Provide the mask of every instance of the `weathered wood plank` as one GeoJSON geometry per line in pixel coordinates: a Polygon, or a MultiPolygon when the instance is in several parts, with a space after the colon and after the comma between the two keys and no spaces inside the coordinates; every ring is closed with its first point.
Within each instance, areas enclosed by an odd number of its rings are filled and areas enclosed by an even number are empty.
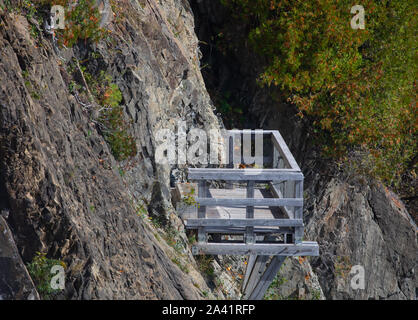
{"type": "Polygon", "coordinates": [[[203,226],[208,227],[217,227],[215,226],[224,227],[255,227],[266,226],[289,227],[298,227],[303,226],[303,219],[211,219],[205,218],[207,219],[189,219],[185,220],[185,224],[187,228],[195,228],[203,226]]]}
{"type": "Polygon", "coordinates": [[[248,281],[243,291],[245,296],[248,291],[248,293],[252,292],[254,288],[257,284],[261,277],[265,271],[267,262],[268,262],[269,256],[262,255],[262,256],[258,255],[256,259],[255,263],[250,273],[248,281]]]}
{"type": "Polygon", "coordinates": [[[261,206],[303,206],[303,198],[284,198],[280,199],[276,198],[252,199],[236,199],[206,198],[201,198],[199,197],[194,200],[201,205],[199,206],[261,206]]]}
{"type": "Polygon", "coordinates": [[[264,296],[265,293],[277,274],[286,257],[284,256],[274,256],[266,270],[260,279],[252,292],[247,297],[248,300],[261,300],[264,296]]]}
{"type": "Polygon", "coordinates": [[[319,248],[316,242],[303,241],[303,242],[296,244],[275,244],[267,243],[245,244],[244,243],[238,244],[211,243],[201,244],[196,244],[195,246],[200,254],[227,255],[247,255],[251,254],[262,255],[271,255],[294,256],[319,256],[319,248]]]}
{"type": "MultiPolygon", "coordinates": [[[[272,131],[273,132],[277,130],[265,130],[257,129],[256,131],[252,131],[252,133],[260,134],[265,135],[271,135],[272,131]]],[[[232,130],[227,130],[229,134],[242,134],[244,130],[234,129],[230,129],[232,130]]]]}
{"type": "Polygon", "coordinates": [[[287,163],[287,165],[291,168],[295,170],[300,171],[300,169],[296,161],[293,156],[284,140],[279,131],[273,131],[272,134],[272,140],[275,146],[281,154],[287,163]]]}
{"type": "Polygon", "coordinates": [[[264,181],[272,181],[295,180],[299,181],[303,179],[303,175],[300,171],[292,169],[255,169],[253,168],[241,169],[211,168],[188,168],[188,178],[191,180],[226,180],[241,181],[245,180],[264,181]]]}
{"type": "MultiPolygon", "coordinates": [[[[303,225],[296,228],[295,229],[295,243],[297,243],[301,242],[304,234],[304,229],[303,225]]],[[[303,197],[303,181],[304,180],[295,182],[295,196],[299,197],[303,197]]],[[[300,207],[294,208],[295,212],[295,218],[299,219],[303,219],[303,206],[300,207]]]]}
{"type": "MultiPolygon", "coordinates": [[[[209,194],[210,194],[212,198],[246,198],[247,196],[247,189],[245,188],[241,188],[237,187],[232,190],[218,189],[209,188],[209,194]]],[[[266,198],[273,198],[272,194],[262,189],[256,188],[254,188],[254,196],[251,198],[257,198],[261,199],[266,198]]]]}
{"type": "MultiPolygon", "coordinates": [[[[201,180],[198,184],[198,197],[207,197],[208,195],[207,183],[205,180],[201,180]]],[[[201,218],[205,218],[206,216],[206,206],[202,204],[198,207],[198,217],[201,218]]]]}
{"type": "MultiPolygon", "coordinates": [[[[257,235],[270,234],[279,234],[277,235],[285,234],[289,234],[294,233],[294,231],[293,227],[254,227],[254,231],[257,235]]],[[[206,233],[217,233],[235,235],[241,235],[245,232],[245,228],[243,227],[204,227],[206,233]]],[[[195,229],[195,227],[191,227],[190,229],[195,229]]]]}
{"type": "MultiPolygon", "coordinates": [[[[207,181],[205,180],[201,180],[198,184],[198,196],[201,197],[207,197],[208,195],[208,190],[207,181]]],[[[198,242],[201,243],[206,243],[207,241],[207,235],[203,227],[199,227],[198,230],[198,242]]],[[[206,206],[202,205],[200,205],[197,210],[198,210],[198,218],[201,219],[205,219],[206,217],[206,206]]]]}
{"type": "MultiPolygon", "coordinates": [[[[254,227],[250,225],[247,225],[246,229],[245,240],[246,243],[255,243],[254,227]]],[[[247,192],[246,194],[247,198],[254,198],[254,181],[248,181],[247,184],[247,192]]],[[[247,206],[246,209],[246,218],[249,219],[253,219],[254,217],[254,206],[247,206]]]]}
{"type": "Polygon", "coordinates": [[[272,168],[274,169],[278,169],[279,167],[279,161],[281,158],[281,156],[277,149],[276,149],[273,144],[273,150],[272,155],[273,153],[272,159],[273,157],[272,162],[272,168]]]}
{"type": "Polygon", "coordinates": [[[248,283],[248,281],[254,266],[257,259],[257,255],[250,255],[248,259],[247,264],[246,270],[243,282],[241,288],[241,290],[243,293],[248,283]]]}
{"type": "MultiPolygon", "coordinates": [[[[270,187],[272,192],[275,197],[280,198],[284,198],[282,193],[279,188],[275,185],[274,184],[275,182],[273,181],[271,182],[270,183],[270,187]]],[[[294,219],[294,215],[292,211],[285,207],[282,207],[279,209],[283,210],[286,215],[287,215],[289,219],[294,219]]]]}

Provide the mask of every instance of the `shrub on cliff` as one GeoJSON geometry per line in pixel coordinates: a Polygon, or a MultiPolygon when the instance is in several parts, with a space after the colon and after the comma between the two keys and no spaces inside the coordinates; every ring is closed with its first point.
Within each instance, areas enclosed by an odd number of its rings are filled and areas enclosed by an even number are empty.
{"type": "Polygon", "coordinates": [[[103,38],[106,34],[106,30],[100,26],[101,14],[96,0],[21,0],[19,6],[22,10],[26,10],[30,16],[36,15],[40,11],[49,13],[52,6],[59,5],[65,9],[65,18],[64,29],[56,29],[55,32],[60,45],[71,47],[79,41],[85,41],[89,40],[94,42],[103,38]]]}
{"type": "Polygon", "coordinates": [[[398,179],[416,152],[417,130],[418,126],[416,97],[417,93],[415,80],[417,65],[415,29],[417,29],[416,2],[409,0],[380,1],[374,0],[365,0],[361,3],[365,10],[365,29],[351,29],[350,22],[353,17],[349,10],[356,3],[346,0],[337,1],[329,0],[307,1],[275,0],[222,0],[224,4],[230,7],[239,19],[243,19],[250,26],[249,39],[255,50],[269,60],[259,79],[261,85],[279,87],[287,98],[298,107],[300,116],[308,116],[313,123],[315,135],[324,146],[324,151],[329,155],[343,156],[350,150],[360,148],[370,155],[371,172],[391,184],[398,179]]]}

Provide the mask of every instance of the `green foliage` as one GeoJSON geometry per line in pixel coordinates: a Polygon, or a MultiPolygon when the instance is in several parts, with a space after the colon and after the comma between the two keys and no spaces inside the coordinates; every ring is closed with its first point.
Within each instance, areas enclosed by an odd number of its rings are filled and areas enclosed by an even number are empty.
{"type": "Polygon", "coordinates": [[[192,187],[190,190],[190,192],[185,194],[182,198],[182,201],[185,205],[190,206],[194,206],[198,208],[199,206],[195,199],[195,188],[192,187]]]}
{"type": "Polygon", "coordinates": [[[197,242],[196,235],[197,234],[190,234],[188,237],[188,241],[190,245],[192,245],[196,243],[197,242]]]}
{"type": "Polygon", "coordinates": [[[227,91],[220,97],[215,97],[217,104],[219,110],[227,120],[229,123],[230,127],[234,127],[235,124],[240,124],[244,121],[243,111],[241,107],[234,104],[233,100],[229,91],[227,91]]]}
{"type": "Polygon", "coordinates": [[[145,206],[145,204],[138,204],[135,206],[135,210],[138,216],[139,216],[143,219],[147,218],[148,214],[148,212],[145,206]]]}
{"type": "Polygon", "coordinates": [[[214,257],[209,255],[199,255],[195,257],[196,262],[200,271],[208,277],[211,278],[213,278],[214,274],[214,269],[212,263],[214,259],[214,257]]]}
{"type": "Polygon", "coordinates": [[[123,110],[121,106],[116,106],[110,109],[106,109],[102,112],[100,116],[99,121],[105,125],[107,129],[103,131],[106,140],[111,148],[113,154],[115,158],[119,161],[127,159],[134,157],[137,153],[137,149],[136,144],[134,139],[127,131],[127,124],[123,117],[123,110]]]}
{"type": "Polygon", "coordinates": [[[23,70],[22,72],[22,76],[24,79],[24,83],[30,95],[33,99],[37,100],[41,99],[42,96],[40,92],[39,87],[36,83],[31,81],[29,74],[30,73],[26,70],[23,70]]]}
{"type": "Polygon", "coordinates": [[[180,261],[178,257],[174,257],[170,260],[174,263],[185,273],[189,273],[190,272],[189,268],[180,261]]]}
{"type": "Polygon", "coordinates": [[[32,2],[43,8],[49,8],[55,5],[62,5],[65,9],[65,29],[56,31],[59,43],[68,47],[71,47],[79,41],[86,41],[88,40],[96,42],[103,38],[106,34],[106,30],[100,27],[101,16],[95,0],[80,0],[76,1],[70,0],[38,0],[36,1],[25,1],[28,2],[32,2]]]}
{"type": "Polygon", "coordinates": [[[341,277],[345,279],[346,279],[352,267],[350,260],[348,256],[338,256],[337,255],[336,260],[334,263],[334,275],[337,277],[341,277]]]}
{"type": "Polygon", "coordinates": [[[325,155],[342,157],[354,148],[360,148],[371,156],[372,162],[370,172],[390,184],[399,179],[417,150],[417,93],[415,80],[417,67],[416,40],[417,21],[416,16],[417,2],[410,0],[397,0],[389,1],[365,0],[361,2],[366,14],[366,24],[364,30],[350,28],[351,17],[350,10],[355,3],[350,0],[335,1],[331,0],[305,1],[277,0],[223,0],[232,10],[250,26],[249,39],[256,51],[269,61],[259,79],[261,85],[279,87],[286,98],[297,106],[301,117],[306,116],[313,122],[318,142],[324,145],[325,155]]]}
{"type": "Polygon", "coordinates": [[[28,19],[30,19],[34,17],[34,16],[37,12],[37,10],[33,2],[34,1],[26,0],[21,0],[19,4],[20,9],[26,11],[26,15],[28,19]]]}
{"type": "MultiPolygon", "coordinates": [[[[130,125],[124,118],[122,106],[120,104],[122,101],[122,95],[117,85],[113,83],[111,77],[102,70],[97,76],[94,76],[88,72],[86,67],[80,66],[81,70],[89,88],[91,93],[98,104],[101,106],[100,113],[98,120],[104,127],[103,132],[106,141],[109,145],[116,160],[120,161],[128,159],[135,156],[137,153],[137,149],[135,141],[128,131],[130,125]]],[[[77,88],[77,84],[71,81],[70,86],[70,91],[77,88]]],[[[74,68],[70,67],[71,71],[74,68]]]]}
{"type": "Polygon", "coordinates": [[[56,294],[61,291],[58,289],[52,289],[50,284],[54,274],[51,273],[51,268],[56,265],[60,265],[66,268],[66,266],[64,262],[58,260],[48,259],[45,253],[37,252],[31,263],[27,264],[27,269],[29,273],[37,288],[38,293],[40,294],[43,299],[51,299],[56,294]]]}
{"type": "Polygon", "coordinates": [[[165,228],[164,240],[165,240],[167,244],[173,248],[178,254],[182,254],[183,250],[184,247],[181,239],[179,235],[179,231],[170,226],[165,228]]]}
{"type": "Polygon", "coordinates": [[[312,300],[320,300],[321,296],[321,293],[320,289],[312,289],[312,300]]]}
{"type": "Polygon", "coordinates": [[[282,296],[278,294],[278,290],[286,281],[287,283],[287,279],[283,277],[280,273],[278,273],[270,285],[264,296],[264,299],[267,300],[282,300],[283,298],[282,296]]]}

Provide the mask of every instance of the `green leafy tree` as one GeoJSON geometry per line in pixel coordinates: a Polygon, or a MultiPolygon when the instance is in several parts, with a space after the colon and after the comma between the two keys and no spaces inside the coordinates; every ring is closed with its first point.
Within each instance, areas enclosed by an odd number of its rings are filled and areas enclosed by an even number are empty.
{"type": "Polygon", "coordinates": [[[417,122],[416,87],[417,57],[416,53],[417,3],[411,0],[365,0],[361,2],[365,10],[365,29],[352,29],[350,23],[353,16],[350,11],[355,2],[347,0],[325,0],[307,1],[285,0],[222,0],[224,4],[230,7],[238,18],[243,20],[250,26],[249,39],[255,50],[267,59],[268,63],[259,78],[260,85],[279,87],[287,98],[298,107],[300,117],[308,116],[316,129],[318,141],[323,143],[326,155],[343,156],[350,150],[356,149],[363,150],[370,160],[370,171],[390,184],[398,179],[417,150],[417,122]]]}
{"type": "Polygon", "coordinates": [[[32,262],[27,265],[27,269],[30,275],[36,286],[38,291],[42,298],[47,300],[51,299],[62,290],[56,289],[52,289],[51,284],[52,279],[54,275],[51,272],[52,268],[57,265],[61,266],[66,269],[67,265],[62,261],[47,258],[45,253],[37,252],[32,262]]]}

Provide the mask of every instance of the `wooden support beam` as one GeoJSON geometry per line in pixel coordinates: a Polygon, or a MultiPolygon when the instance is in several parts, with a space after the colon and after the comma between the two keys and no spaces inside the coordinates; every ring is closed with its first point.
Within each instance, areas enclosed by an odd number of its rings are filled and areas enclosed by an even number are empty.
{"type": "Polygon", "coordinates": [[[273,150],[272,155],[273,153],[272,167],[273,169],[277,169],[280,168],[279,165],[281,157],[280,153],[278,151],[274,146],[273,144],[273,150]]]}
{"type": "Polygon", "coordinates": [[[221,180],[242,181],[246,180],[263,181],[274,181],[295,180],[299,181],[303,180],[303,174],[299,171],[292,169],[256,169],[252,168],[246,169],[236,169],[214,168],[188,168],[188,178],[191,180],[221,180]]]}
{"type": "Polygon", "coordinates": [[[295,170],[300,171],[301,171],[297,163],[289,149],[283,138],[279,132],[280,131],[273,131],[272,134],[272,140],[274,144],[274,145],[281,154],[286,164],[286,165],[295,170]]]}
{"type": "MultiPolygon", "coordinates": [[[[248,243],[255,243],[254,227],[250,225],[247,225],[246,227],[245,242],[248,243]]],[[[248,199],[254,199],[254,181],[249,180],[247,183],[247,194],[246,194],[248,199]]],[[[254,206],[247,206],[246,209],[246,218],[252,220],[254,217],[254,206]]]]}
{"type": "Polygon", "coordinates": [[[257,257],[257,255],[249,255],[247,262],[246,270],[243,282],[241,287],[241,291],[244,292],[247,285],[252,271],[256,261],[257,257]]]}
{"type": "MultiPolygon", "coordinates": [[[[228,137],[228,161],[227,168],[232,169],[234,168],[234,139],[232,135],[228,137]]],[[[234,189],[234,186],[233,181],[227,181],[225,185],[226,189],[234,189]]]]}
{"type": "Polygon", "coordinates": [[[266,268],[266,264],[268,261],[269,257],[265,255],[256,255],[256,260],[251,270],[250,271],[249,277],[245,287],[243,289],[244,297],[248,295],[252,292],[259,281],[264,272],[266,268]]]}
{"type": "Polygon", "coordinates": [[[274,279],[280,269],[281,266],[285,260],[286,256],[274,256],[263,274],[253,290],[247,297],[248,300],[261,300],[264,296],[265,293],[274,279]]]}
{"type": "MultiPolygon", "coordinates": [[[[294,232],[294,227],[254,227],[254,233],[258,235],[267,234],[277,234],[279,235],[284,234],[288,234],[290,237],[294,232]]],[[[204,227],[205,232],[210,233],[232,235],[243,235],[245,232],[245,227],[219,227],[204,227]]],[[[187,227],[185,228],[192,229],[196,229],[196,227],[187,227]]]]}
{"type": "MultiPolygon", "coordinates": [[[[282,193],[279,188],[275,185],[275,181],[271,181],[273,182],[270,182],[270,188],[273,194],[276,198],[284,198],[283,194],[282,193]]],[[[281,207],[282,211],[287,215],[289,219],[294,219],[294,215],[292,211],[285,207],[281,207]]]]}
{"type": "MultiPolygon", "coordinates": [[[[205,180],[201,180],[198,184],[198,196],[201,197],[207,197],[208,195],[208,190],[207,181],[205,180]]],[[[198,242],[201,243],[206,243],[207,241],[207,235],[203,227],[199,227],[198,230],[198,242]]],[[[206,217],[206,206],[202,205],[199,205],[198,210],[198,218],[204,220],[206,217]]]]}
{"type": "MultiPolygon", "coordinates": [[[[295,229],[295,243],[298,243],[302,241],[304,233],[304,229],[303,225],[296,228],[295,229]]],[[[295,196],[298,197],[303,197],[303,181],[304,180],[295,182],[295,196]]],[[[301,207],[295,207],[294,210],[294,216],[295,218],[303,221],[303,206],[299,206],[301,207]]]]}
{"type": "MultiPolygon", "coordinates": [[[[261,134],[265,136],[268,135],[266,136],[273,134],[271,133],[278,130],[266,130],[258,129],[253,131],[252,132],[256,134],[261,134]]],[[[236,129],[230,129],[232,130],[227,130],[229,134],[242,134],[245,129],[244,130],[236,129]]]]}
{"type": "MultiPolygon", "coordinates": [[[[201,197],[205,198],[208,196],[207,183],[205,180],[200,180],[198,186],[198,195],[199,199],[201,197]]],[[[206,207],[202,202],[198,208],[198,218],[206,218],[206,207]]]]}
{"type": "Polygon", "coordinates": [[[248,255],[252,254],[261,255],[271,255],[294,256],[319,256],[319,248],[317,242],[304,241],[296,244],[283,244],[261,243],[252,244],[238,243],[209,243],[203,244],[199,243],[194,246],[196,248],[194,252],[198,252],[200,254],[225,255],[248,255]]]}
{"type": "Polygon", "coordinates": [[[199,206],[223,206],[227,207],[229,206],[233,207],[256,206],[271,206],[269,207],[278,206],[303,206],[303,198],[285,198],[281,199],[273,198],[268,198],[238,199],[216,198],[202,198],[198,197],[200,198],[195,198],[195,201],[201,205],[199,206]]]}
{"type": "Polygon", "coordinates": [[[299,227],[303,226],[303,219],[226,219],[208,218],[206,219],[188,219],[184,221],[187,228],[191,229],[201,227],[257,227],[265,226],[288,227],[299,227]]]}

